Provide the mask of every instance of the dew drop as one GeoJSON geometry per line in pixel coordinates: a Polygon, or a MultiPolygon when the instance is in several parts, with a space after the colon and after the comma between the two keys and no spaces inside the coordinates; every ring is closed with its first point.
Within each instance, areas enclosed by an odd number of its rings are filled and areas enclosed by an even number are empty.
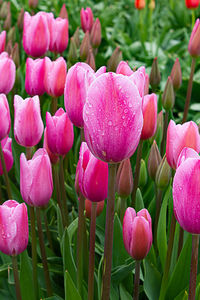
{"type": "Polygon", "coordinates": [[[125,115],[128,111],[128,109],[124,109],[124,110],[125,115]]]}
{"type": "Polygon", "coordinates": [[[112,124],[112,121],[108,121],[108,125],[111,126],[112,126],[113,122],[112,124]]]}

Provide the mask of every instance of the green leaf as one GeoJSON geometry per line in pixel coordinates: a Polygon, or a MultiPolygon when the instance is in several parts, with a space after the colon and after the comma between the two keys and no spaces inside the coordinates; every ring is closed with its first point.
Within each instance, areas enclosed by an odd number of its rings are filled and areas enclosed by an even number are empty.
{"type": "Polygon", "coordinates": [[[155,300],[159,299],[160,288],[161,282],[161,275],[152,263],[147,259],[146,258],[144,262],[145,268],[144,286],[144,290],[149,300],[155,300]]]}
{"type": "Polygon", "coordinates": [[[27,253],[27,250],[25,250],[25,251],[21,253],[20,258],[21,258],[20,269],[20,283],[22,298],[22,300],[27,300],[27,299],[31,300],[35,300],[35,293],[34,289],[32,272],[32,268],[29,257],[27,253]]]}
{"type": "Polygon", "coordinates": [[[136,212],[137,212],[144,208],[143,198],[139,187],[138,189],[137,187],[136,196],[135,208],[136,212]]]}
{"type": "Polygon", "coordinates": [[[60,209],[58,205],[57,206],[57,226],[58,234],[61,241],[63,234],[63,229],[62,218],[60,209]]]}
{"type": "Polygon", "coordinates": [[[126,290],[124,286],[122,285],[124,284],[120,284],[119,288],[120,286],[120,295],[121,299],[126,300],[132,300],[133,298],[126,290]]]}
{"type": "Polygon", "coordinates": [[[78,216],[68,227],[68,232],[70,243],[71,243],[72,238],[78,227],[78,216]]]}
{"type": "Polygon", "coordinates": [[[82,300],[80,295],[73,282],[72,278],[71,278],[69,273],[66,269],[65,274],[65,300],[82,300]]]}

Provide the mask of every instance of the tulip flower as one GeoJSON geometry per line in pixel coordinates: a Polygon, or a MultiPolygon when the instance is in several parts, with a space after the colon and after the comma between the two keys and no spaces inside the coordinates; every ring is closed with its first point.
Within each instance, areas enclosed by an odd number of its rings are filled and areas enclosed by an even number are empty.
{"type": "Polygon", "coordinates": [[[27,58],[26,63],[26,68],[25,85],[25,89],[28,94],[32,96],[36,95],[40,95],[44,94],[45,90],[44,84],[45,70],[45,60],[43,59],[38,59],[34,60],[30,58],[27,58]]]}
{"type": "Polygon", "coordinates": [[[38,0],[29,0],[28,3],[30,8],[36,8],[38,5],[38,0]]]}
{"type": "Polygon", "coordinates": [[[46,52],[49,48],[50,38],[50,34],[48,24],[48,18],[46,13],[42,12],[37,13],[36,15],[32,16],[27,12],[25,12],[24,16],[23,37],[23,46],[26,53],[34,57],[39,57],[45,54],[46,52]]]}
{"type": "MultiPolygon", "coordinates": [[[[92,201],[91,201],[88,199],[86,199],[85,202],[85,212],[86,210],[85,214],[87,218],[91,219],[91,213],[92,205],[92,201]]],[[[96,213],[96,217],[97,217],[102,213],[104,206],[104,200],[97,203],[96,213]]]]}
{"type": "Polygon", "coordinates": [[[6,96],[4,94],[0,94],[0,114],[1,118],[0,131],[0,141],[4,138],[9,134],[11,125],[10,112],[9,105],[6,96]]]}
{"type": "MultiPolygon", "coordinates": [[[[4,157],[6,168],[7,172],[9,172],[13,165],[13,161],[12,148],[12,139],[7,136],[8,137],[6,137],[0,141],[4,157]]],[[[0,161],[0,175],[3,175],[3,168],[1,163],[1,159],[0,161]]]]}
{"type": "Polygon", "coordinates": [[[87,9],[82,8],[80,13],[81,21],[81,26],[84,32],[88,31],[90,32],[92,28],[93,24],[93,15],[92,11],[90,7],[85,8],[87,9]]]}
{"type": "Polygon", "coordinates": [[[185,0],[185,4],[188,9],[190,9],[197,8],[199,5],[199,0],[185,0]]]}
{"type": "Polygon", "coordinates": [[[0,34],[0,53],[4,52],[5,48],[6,40],[6,31],[2,31],[0,34]]]}
{"type": "Polygon", "coordinates": [[[2,52],[0,55],[0,93],[8,94],[12,89],[14,85],[16,72],[16,68],[14,63],[12,59],[9,56],[7,52],[2,52]]]}
{"type": "Polygon", "coordinates": [[[57,53],[61,53],[67,48],[69,36],[68,29],[68,19],[66,18],[64,19],[60,18],[56,18],[55,20],[53,17],[49,23],[50,35],[50,39],[49,50],[57,53]]]}
{"type": "Polygon", "coordinates": [[[14,101],[14,135],[17,142],[19,144],[25,147],[31,147],[37,145],[40,140],[41,139],[44,127],[41,116],[40,109],[40,103],[38,95],[32,98],[26,98],[24,101],[20,96],[16,95],[15,94],[14,101]]]}
{"type": "Polygon", "coordinates": [[[24,153],[21,154],[20,159],[20,191],[23,199],[28,205],[33,206],[38,206],[36,207],[44,206],[48,203],[51,197],[53,190],[53,185],[52,174],[51,163],[47,151],[43,148],[39,148],[35,153],[32,159],[27,161],[26,157],[24,153]]]}
{"type": "Polygon", "coordinates": [[[199,154],[193,149],[188,147],[184,147],[179,156],[177,162],[177,169],[186,159],[191,158],[199,158],[199,154]]]}
{"type": "Polygon", "coordinates": [[[46,114],[46,131],[48,147],[53,154],[62,155],[66,155],[72,147],[74,138],[73,125],[69,119],[67,115],[62,108],[59,108],[53,117],[51,115],[48,111],[46,114]]]}
{"type": "Polygon", "coordinates": [[[68,15],[65,3],[62,5],[61,11],[60,9],[59,17],[63,19],[68,19],[68,15]]]}
{"type": "Polygon", "coordinates": [[[157,125],[157,97],[155,93],[148,95],[144,96],[143,107],[143,119],[144,119],[142,131],[141,135],[141,139],[144,140],[148,139],[154,135],[156,131],[157,125]]]}
{"type": "Polygon", "coordinates": [[[167,160],[170,166],[174,169],[176,169],[177,165],[177,161],[180,154],[180,153],[184,147],[189,147],[193,149],[199,153],[200,149],[200,136],[198,131],[198,127],[193,121],[187,122],[182,125],[178,124],[177,126],[173,120],[171,120],[168,126],[167,135],[166,150],[166,154],[167,160]]]}
{"type": "Polygon", "coordinates": [[[90,37],[91,37],[91,44],[93,48],[98,48],[100,46],[101,40],[101,24],[98,18],[97,18],[94,24],[93,24],[90,37]]]}
{"type": "Polygon", "coordinates": [[[9,200],[0,205],[0,250],[5,254],[15,256],[23,252],[27,248],[28,242],[29,233],[28,226],[28,219],[27,208],[24,203],[20,204],[14,200],[9,200]]]}
{"type": "Polygon", "coordinates": [[[146,8],[145,7],[145,0],[135,0],[135,8],[139,10],[146,8]]]}
{"type": "Polygon", "coordinates": [[[128,253],[136,260],[140,260],[144,258],[148,253],[151,247],[152,243],[152,232],[151,217],[147,210],[145,209],[140,210],[137,214],[133,208],[130,207],[126,210],[123,222],[123,235],[124,245],[128,253]]]}
{"type": "Polygon", "coordinates": [[[116,72],[118,74],[120,74],[128,76],[132,75],[134,73],[130,67],[129,67],[128,63],[124,61],[120,61],[120,62],[117,67],[116,72]]]}
{"type": "Polygon", "coordinates": [[[45,74],[44,85],[47,93],[52,96],[54,97],[58,97],[64,94],[64,89],[66,78],[67,70],[67,66],[65,60],[61,57],[59,57],[56,61],[52,61],[47,57],[45,57],[45,74]]]}
{"type": "Polygon", "coordinates": [[[142,105],[142,101],[137,86],[127,77],[120,74],[109,73],[105,73],[93,81],[89,88],[86,101],[83,112],[85,138],[91,152],[98,158],[106,162],[112,163],[119,162],[131,156],[135,151],[139,142],[143,124],[142,105]]]}
{"type": "Polygon", "coordinates": [[[47,131],[45,127],[44,134],[44,139],[43,148],[46,149],[47,152],[49,156],[50,160],[52,164],[56,164],[59,160],[59,156],[58,155],[51,152],[48,145],[47,138],[47,131]]]}
{"type": "Polygon", "coordinates": [[[189,42],[188,49],[189,52],[192,57],[198,57],[200,54],[200,19],[197,19],[196,21],[193,29],[191,35],[189,42]]]}

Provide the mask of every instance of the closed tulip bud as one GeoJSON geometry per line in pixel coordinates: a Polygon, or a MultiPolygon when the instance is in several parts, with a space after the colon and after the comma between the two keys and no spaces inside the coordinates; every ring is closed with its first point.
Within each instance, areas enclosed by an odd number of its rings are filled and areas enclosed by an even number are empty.
{"type": "MultiPolygon", "coordinates": [[[[92,203],[93,202],[88,199],[86,199],[85,202],[85,208],[86,214],[85,212],[86,217],[90,219],[91,217],[92,203]]],[[[95,205],[97,205],[96,210],[96,217],[98,217],[102,212],[104,208],[104,200],[99,202],[95,205]]]]}
{"type": "Polygon", "coordinates": [[[167,81],[165,87],[162,97],[162,104],[165,110],[167,111],[173,108],[175,100],[174,88],[173,87],[173,82],[170,76],[169,76],[167,81]]]}
{"type": "Polygon", "coordinates": [[[145,83],[144,92],[144,96],[148,94],[149,94],[149,76],[146,72],[145,77],[145,83]]]}
{"type": "Polygon", "coordinates": [[[90,47],[91,47],[90,42],[90,38],[88,30],[85,34],[80,47],[80,56],[81,60],[84,60],[82,61],[86,60],[87,56],[88,58],[90,47]]]}
{"type": "Polygon", "coordinates": [[[130,207],[128,207],[125,213],[123,221],[123,239],[125,248],[129,255],[133,257],[133,259],[137,260],[141,260],[146,257],[151,247],[152,243],[152,228],[151,217],[147,210],[145,209],[140,210],[136,215],[136,213],[134,209],[130,207]]]}
{"type": "Polygon", "coordinates": [[[9,40],[6,46],[6,51],[10,57],[10,55],[11,55],[13,47],[12,49],[12,42],[10,41],[9,40]]]}
{"type": "Polygon", "coordinates": [[[155,8],[155,0],[151,0],[149,4],[149,9],[154,10],[155,8]]]}
{"type": "Polygon", "coordinates": [[[49,50],[53,52],[60,53],[61,53],[67,48],[68,44],[69,37],[68,28],[68,19],[56,18],[57,19],[51,18],[51,21],[49,22],[50,38],[49,50]]]}
{"type": "MultiPolygon", "coordinates": [[[[6,168],[6,169],[8,173],[11,169],[13,165],[13,161],[12,148],[12,139],[7,136],[8,137],[6,137],[0,141],[4,157],[6,168]]],[[[3,168],[0,159],[0,175],[3,175],[3,168]]]]}
{"type": "Polygon", "coordinates": [[[171,77],[174,89],[174,90],[178,90],[181,86],[182,82],[182,75],[180,63],[178,58],[177,58],[173,66],[170,77],[171,77]]]}
{"type": "Polygon", "coordinates": [[[13,61],[6,52],[2,52],[0,55],[0,93],[8,94],[12,89],[14,85],[16,72],[16,68],[14,63],[13,61]]]}
{"type": "Polygon", "coordinates": [[[199,5],[199,0],[185,0],[185,4],[188,9],[193,9],[198,7],[199,5]]]}
{"type": "Polygon", "coordinates": [[[132,75],[134,73],[132,69],[129,67],[128,63],[124,61],[120,61],[117,67],[116,72],[118,74],[120,74],[128,76],[132,75]]]}
{"type": "Polygon", "coordinates": [[[46,149],[47,152],[49,156],[50,160],[52,164],[57,164],[59,160],[59,156],[58,155],[51,152],[48,145],[47,136],[47,132],[45,127],[44,134],[44,139],[43,148],[46,149]]]}
{"type": "Polygon", "coordinates": [[[32,96],[36,95],[40,95],[44,94],[45,90],[44,82],[45,72],[45,59],[38,59],[34,60],[30,58],[27,58],[26,62],[26,66],[25,85],[25,89],[28,94],[32,96]]]}
{"type": "Polygon", "coordinates": [[[148,139],[154,135],[156,131],[157,125],[157,97],[155,93],[148,95],[144,96],[143,107],[143,126],[141,136],[141,140],[145,140],[148,139]]]}
{"type": "Polygon", "coordinates": [[[14,200],[9,200],[0,205],[0,221],[1,219],[0,228],[0,249],[3,253],[8,255],[15,256],[23,252],[27,248],[29,236],[28,221],[27,207],[26,207],[25,203],[20,204],[14,200]]]}
{"type": "Polygon", "coordinates": [[[10,14],[10,2],[5,2],[5,0],[2,4],[0,12],[0,17],[1,19],[5,19],[7,16],[9,12],[10,14]]]}
{"type": "Polygon", "coordinates": [[[24,16],[24,9],[22,8],[18,15],[17,24],[17,25],[19,29],[19,30],[23,30],[24,16]]]}
{"type": "Polygon", "coordinates": [[[120,61],[122,61],[122,53],[119,46],[117,47],[116,48],[112,54],[112,55],[108,61],[108,66],[107,64],[108,70],[108,71],[113,72],[115,72],[120,61]]]}
{"type": "Polygon", "coordinates": [[[95,72],[96,70],[95,59],[92,49],[90,48],[86,62],[95,72]]]}
{"type": "Polygon", "coordinates": [[[16,32],[15,27],[14,27],[10,28],[10,29],[7,36],[7,40],[8,42],[11,41],[12,45],[16,40],[16,32]]]}
{"type": "Polygon", "coordinates": [[[155,89],[159,86],[161,79],[161,77],[158,65],[157,57],[155,57],[152,64],[151,71],[149,79],[151,87],[154,89],[155,89]]]}
{"type": "Polygon", "coordinates": [[[3,25],[4,30],[8,30],[7,31],[11,28],[11,13],[9,12],[4,22],[4,27],[3,25]]]}
{"type": "Polygon", "coordinates": [[[77,48],[79,48],[80,44],[79,32],[79,28],[78,26],[73,36],[74,40],[75,43],[77,48]]]}
{"type": "Polygon", "coordinates": [[[156,186],[161,190],[165,189],[168,185],[171,177],[171,169],[168,163],[165,155],[162,160],[157,170],[156,174],[155,183],[156,181],[156,186]]]}
{"type": "Polygon", "coordinates": [[[140,167],[139,182],[139,187],[144,187],[146,185],[147,181],[147,171],[145,162],[142,158],[140,162],[140,167]]]}
{"type": "Polygon", "coordinates": [[[6,40],[6,31],[2,31],[0,34],[0,53],[4,52],[5,48],[6,40]]]}
{"type": "Polygon", "coordinates": [[[188,147],[184,147],[179,156],[177,162],[177,169],[186,159],[191,158],[199,158],[199,154],[193,149],[188,147]]]}
{"type": "Polygon", "coordinates": [[[32,159],[27,161],[26,157],[24,153],[21,154],[20,159],[20,191],[23,199],[28,205],[33,206],[39,207],[47,205],[51,197],[53,190],[53,185],[52,174],[51,163],[48,154],[44,148],[39,148],[35,153],[32,159]]]}
{"type": "Polygon", "coordinates": [[[89,31],[89,33],[92,29],[93,23],[93,15],[92,11],[90,7],[88,7],[84,10],[82,7],[80,14],[81,20],[81,26],[84,32],[89,31]]]}
{"type": "Polygon", "coordinates": [[[45,57],[45,76],[44,83],[45,89],[47,93],[48,94],[54,97],[58,97],[64,94],[64,89],[66,78],[67,70],[67,66],[65,61],[63,57],[59,57],[56,61],[52,61],[47,57],[45,57]]]}
{"type": "Polygon", "coordinates": [[[26,53],[34,57],[39,57],[45,54],[46,52],[49,48],[50,38],[50,34],[48,24],[48,18],[46,13],[42,12],[37,13],[36,15],[32,16],[27,12],[25,12],[24,16],[23,37],[23,46],[26,53]]]}
{"type": "Polygon", "coordinates": [[[160,164],[162,159],[158,148],[155,139],[154,141],[151,148],[148,160],[148,172],[150,177],[155,181],[156,173],[158,168],[160,164]]]}
{"type": "Polygon", "coordinates": [[[193,149],[197,152],[199,153],[200,151],[200,137],[198,129],[198,126],[193,121],[187,122],[182,125],[178,124],[177,126],[174,121],[171,120],[168,126],[167,132],[166,153],[167,160],[169,164],[173,169],[177,169],[177,161],[180,154],[180,153],[184,147],[189,147],[193,149]]]}
{"type": "Polygon", "coordinates": [[[30,8],[36,8],[38,5],[38,0],[29,0],[28,3],[30,8]]]}
{"type": "Polygon", "coordinates": [[[192,57],[196,57],[200,56],[200,19],[197,19],[196,21],[193,29],[191,35],[188,47],[188,50],[190,54],[192,57]]]}
{"type": "Polygon", "coordinates": [[[98,48],[100,46],[101,42],[101,24],[98,18],[97,18],[94,24],[93,25],[91,32],[91,37],[90,35],[91,40],[91,44],[93,48],[98,48]]]}
{"type": "Polygon", "coordinates": [[[40,109],[40,103],[38,95],[32,98],[26,98],[24,101],[20,96],[16,95],[14,97],[14,135],[17,142],[19,144],[25,147],[32,147],[38,144],[42,136],[43,131],[44,127],[41,116],[40,109]]]}
{"type": "Polygon", "coordinates": [[[10,112],[9,105],[6,96],[4,94],[0,94],[0,114],[1,118],[0,129],[0,141],[6,137],[9,134],[11,125],[10,112]]]}
{"type": "Polygon", "coordinates": [[[159,145],[160,144],[162,140],[163,134],[164,121],[163,118],[163,111],[160,111],[157,117],[157,127],[156,132],[152,138],[150,138],[150,142],[152,143],[155,139],[159,145]]]}
{"type": "Polygon", "coordinates": [[[66,155],[72,147],[74,138],[73,125],[69,119],[67,113],[66,114],[62,108],[59,108],[53,117],[51,115],[48,111],[46,114],[46,120],[47,140],[48,146],[51,152],[58,155],[66,155]]]}
{"type": "Polygon", "coordinates": [[[70,42],[69,50],[68,55],[68,61],[70,61],[72,63],[76,62],[78,57],[77,54],[77,47],[75,41],[73,37],[71,37],[70,42]]]}
{"type": "Polygon", "coordinates": [[[125,198],[129,196],[132,192],[133,188],[133,176],[132,169],[130,161],[130,159],[128,158],[120,163],[120,164],[117,171],[116,182],[116,190],[120,197],[125,198]]]}
{"type": "Polygon", "coordinates": [[[20,62],[19,51],[19,44],[17,43],[16,42],[12,50],[11,55],[12,58],[17,68],[20,66],[20,62]]]}
{"type": "Polygon", "coordinates": [[[116,163],[130,157],[135,151],[139,142],[143,124],[142,105],[142,100],[137,87],[129,78],[120,74],[110,73],[105,73],[92,82],[88,90],[86,101],[83,112],[85,138],[89,148],[96,157],[108,163],[116,163]]]}
{"type": "Polygon", "coordinates": [[[65,3],[62,5],[61,11],[60,9],[59,17],[63,19],[68,19],[68,15],[65,3]]]}
{"type": "Polygon", "coordinates": [[[139,10],[146,8],[145,7],[145,0],[135,0],[135,8],[139,10]]]}

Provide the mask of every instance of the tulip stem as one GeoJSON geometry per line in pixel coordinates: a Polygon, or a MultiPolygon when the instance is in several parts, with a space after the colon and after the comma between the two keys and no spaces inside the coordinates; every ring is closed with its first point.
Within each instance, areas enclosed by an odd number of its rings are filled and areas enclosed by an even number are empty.
{"type": "Polygon", "coordinates": [[[117,164],[109,164],[108,167],[109,167],[108,188],[107,208],[106,215],[106,223],[105,236],[104,249],[103,270],[103,274],[102,278],[103,282],[102,289],[102,294],[101,299],[104,300],[109,300],[110,298],[110,288],[111,276],[112,260],[113,238],[114,217],[115,197],[115,188],[116,174],[117,164]]]}
{"type": "Polygon", "coordinates": [[[3,172],[6,185],[7,189],[8,198],[11,200],[12,200],[12,195],[11,188],[10,184],[7,170],[4,157],[2,146],[0,141],[0,158],[2,165],[3,172]]]}
{"type": "Polygon", "coordinates": [[[37,252],[36,248],[37,242],[36,238],[35,221],[35,213],[34,208],[33,206],[29,206],[30,208],[30,217],[31,227],[32,245],[32,261],[33,277],[33,281],[35,293],[36,300],[38,299],[38,294],[39,296],[38,289],[38,284],[37,267],[37,252]]]}
{"type": "Polygon", "coordinates": [[[51,235],[49,228],[48,221],[46,213],[46,210],[44,210],[44,213],[43,213],[45,225],[47,237],[49,244],[50,249],[53,251],[54,251],[53,249],[53,245],[51,235]]]}
{"type": "Polygon", "coordinates": [[[58,100],[57,102],[57,97],[52,97],[51,108],[52,115],[54,115],[56,113],[57,109],[57,104],[58,100]]]}
{"type": "Polygon", "coordinates": [[[126,198],[124,197],[120,197],[120,220],[123,225],[123,220],[126,208],[126,198]]]}
{"type": "Polygon", "coordinates": [[[56,191],[57,199],[58,203],[61,214],[63,226],[64,228],[66,225],[66,223],[64,211],[62,206],[61,197],[60,185],[59,178],[59,172],[57,164],[54,169],[56,171],[54,172],[55,178],[56,191]]]}
{"type": "Polygon", "coordinates": [[[179,239],[178,248],[177,259],[178,259],[182,249],[183,245],[184,235],[184,231],[182,227],[180,227],[179,234],[179,239]]]}
{"type": "Polygon", "coordinates": [[[136,260],[135,265],[135,274],[134,285],[134,289],[133,300],[138,300],[139,298],[139,290],[140,274],[140,266],[141,262],[140,260],[136,260]]]}
{"type": "Polygon", "coordinates": [[[190,278],[189,291],[189,295],[188,300],[195,300],[196,284],[197,275],[198,257],[199,239],[199,235],[192,234],[192,248],[191,263],[190,278]]]}
{"type": "Polygon", "coordinates": [[[95,241],[96,223],[96,215],[97,203],[93,202],[92,203],[91,215],[90,232],[90,244],[89,261],[89,265],[88,284],[88,300],[93,300],[94,288],[94,278],[95,260],[95,241]]]}
{"type": "Polygon", "coordinates": [[[168,123],[169,111],[166,111],[165,114],[164,122],[163,135],[161,145],[161,152],[160,150],[161,154],[161,156],[162,158],[165,152],[165,146],[167,134],[168,123]]]}
{"type": "Polygon", "coordinates": [[[12,256],[12,260],[13,268],[14,276],[15,284],[16,294],[17,300],[22,300],[21,293],[19,278],[18,271],[18,267],[17,256],[12,256]]]}
{"type": "Polygon", "coordinates": [[[60,158],[60,176],[61,186],[62,202],[65,218],[66,226],[68,226],[68,213],[67,200],[65,188],[64,170],[63,166],[64,160],[63,156],[62,155],[60,158]]]}
{"type": "Polygon", "coordinates": [[[182,122],[182,123],[186,122],[187,118],[187,114],[188,114],[189,107],[192,91],[193,79],[195,68],[196,59],[194,58],[192,58],[191,69],[190,76],[188,84],[186,100],[185,104],[183,117],[182,122]]]}
{"type": "Polygon", "coordinates": [[[32,147],[26,147],[26,156],[27,160],[30,160],[32,157],[32,147]]]}
{"type": "Polygon", "coordinates": [[[50,279],[48,265],[47,260],[45,247],[43,234],[42,227],[40,212],[40,208],[37,207],[36,210],[37,220],[38,234],[40,247],[41,253],[42,261],[44,272],[45,279],[47,291],[48,298],[52,296],[52,291],[50,279]]]}
{"type": "Polygon", "coordinates": [[[158,188],[156,195],[156,212],[154,226],[154,236],[156,247],[157,245],[157,229],[158,223],[160,212],[161,206],[162,196],[163,194],[161,190],[159,189],[158,188]]]}
{"type": "Polygon", "coordinates": [[[136,163],[134,177],[133,187],[132,196],[132,201],[131,206],[134,207],[135,207],[135,201],[136,193],[139,181],[140,169],[140,163],[142,156],[142,152],[143,140],[140,140],[137,151],[137,154],[136,163]]]}

